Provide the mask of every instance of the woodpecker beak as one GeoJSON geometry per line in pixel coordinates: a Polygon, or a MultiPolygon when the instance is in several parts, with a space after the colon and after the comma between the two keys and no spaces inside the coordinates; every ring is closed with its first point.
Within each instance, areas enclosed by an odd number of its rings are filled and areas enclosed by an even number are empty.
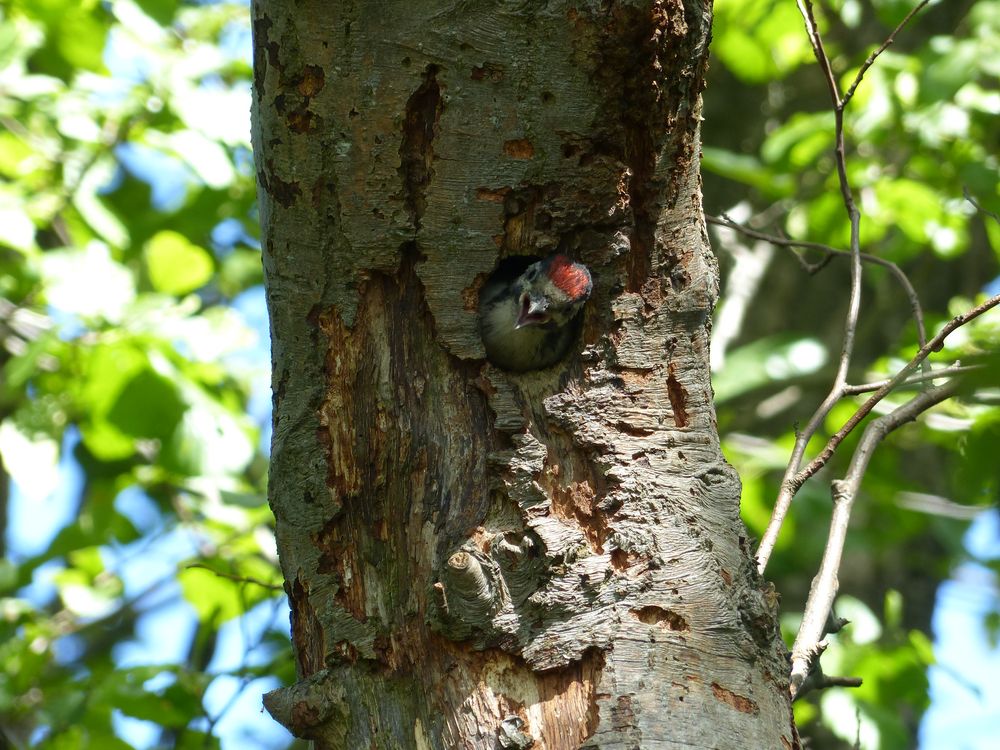
{"type": "Polygon", "coordinates": [[[529,325],[537,325],[542,324],[548,321],[549,316],[546,310],[547,306],[546,302],[531,299],[529,295],[525,294],[521,299],[520,312],[514,328],[516,330],[529,325]]]}

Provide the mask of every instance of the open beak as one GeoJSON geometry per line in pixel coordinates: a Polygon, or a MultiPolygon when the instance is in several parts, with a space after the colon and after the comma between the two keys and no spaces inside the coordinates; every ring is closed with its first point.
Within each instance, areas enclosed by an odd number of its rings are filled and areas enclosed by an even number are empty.
{"type": "Polygon", "coordinates": [[[514,328],[516,330],[528,325],[544,323],[548,318],[545,308],[545,303],[532,300],[528,295],[522,296],[519,315],[514,328]]]}

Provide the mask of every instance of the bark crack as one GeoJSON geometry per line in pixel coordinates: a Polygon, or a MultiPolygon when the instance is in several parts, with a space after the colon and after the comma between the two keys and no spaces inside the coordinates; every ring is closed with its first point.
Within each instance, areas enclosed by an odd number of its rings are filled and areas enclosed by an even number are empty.
{"type": "Polygon", "coordinates": [[[433,177],[434,150],[433,145],[443,107],[440,84],[437,79],[439,67],[431,63],[425,70],[422,83],[407,101],[403,125],[403,135],[399,150],[400,164],[398,172],[402,181],[402,197],[409,214],[414,230],[419,230],[426,205],[425,192],[433,177]]]}

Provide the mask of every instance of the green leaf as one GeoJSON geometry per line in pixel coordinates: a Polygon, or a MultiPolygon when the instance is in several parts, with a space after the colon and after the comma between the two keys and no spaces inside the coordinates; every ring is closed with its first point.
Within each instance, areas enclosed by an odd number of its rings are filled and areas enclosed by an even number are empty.
{"type": "Polygon", "coordinates": [[[117,162],[109,153],[100,158],[86,171],[73,195],[73,204],[87,224],[102,239],[114,248],[123,248],[129,244],[129,231],[121,217],[113,211],[101,193],[107,184],[113,180],[118,170],[117,162]]]}
{"type": "Polygon", "coordinates": [[[842,595],[837,598],[835,610],[838,616],[845,618],[850,621],[847,631],[853,644],[869,644],[875,642],[882,634],[882,626],[878,619],[868,606],[855,597],[848,595],[842,595]]]}
{"type": "MultiPolygon", "coordinates": [[[[26,164],[30,162],[35,153],[34,149],[22,138],[17,137],[8,131],[0,132],[0,174],[10,178],[18,178],[23,174],[26,164]]],[[[0,27],[1,34],[4,27],[0,27]]]]}
{"type": "Polygon", "coordinates": [[[267,501],[266,495],[255,493],[241,492],[222,490],[220,494],[222,501],[227,504],[248,508],[259,508],[265,505],[267,501]]]}
{"type": "Polygon", "coordinates": [[[949,100],[970,80],[975,80],[983,51],[978,44],[970,40],[957,42],[952,37],[939,37],[936,59],[926,67],[920,87],[920,101],[925,104],[949,100]]]}
{"type": "Polygon", "coordinates": [[[891,630],[902,627],[903,609],[903,599],[902,595],[898,590],[890,589],[885,593],[884,610],[884,620],[887,628],[891,630]]]}
{"type": "Polygon", "coordinates": [[[790,175],[776,174],[753,157],[718,148],[704,147],[702,153],[702,163],[704,168],[722,176],[755,187],[768,197],[776,198],[790,195],[795,185],[790,175]]]}
{"type": "Polygon", "coordinates": [[[88,450],[100,460],[112,461],[130,457],[134,451],[134,437],[124,432],[107,417],[113,408],[126,384],[149,366],[148,356],[129,343],[109,342],[81,351],[83,358],[82,377],[76,382],[78,405],[84,412],[84,417],[79,425],[83,441],[88,450]]]}
{"type": "Polygon", "coordinates": [[[36,229],[34,223],[28,215],[24,201],[17,191],[0,185],[0,244],[25,252],[31,251],[35,246],[35,233],[36,229]]]}
{"type": "Polygon", "coordinates": [[[175,750],[214,750],[221,747],[219,738],[204,732],[195,730],[189,728],[185,730],[175,746],[175,750]]]}
{"type": "Polygon", "coordinates": [[[750,35],[740,30],[735,30],[720,33],[713,45],[713,53],[718,56],[735,75],[748,83],[761,83],[771,78],[774,73],[774,67],[769,55],[769,50],[759,43],[750,35]]]}
{"type": "Polygon", "coordinates": [[[773,165],[779,165],[794,170],[813,165],[820,155],[826,152],[832,152],[834,145],[834,116],[829,112],[799,113],[792,116],[783,124],[768,135],[761,148],[761,155],[766,162],[773,165]]]}
{"type": "MultiPolygon", "coordinates": [[[[13,562],[5,558],[0,560],[0,596],[5,596],[16,589],[20,581],[19,570],[19,566],[13,562]]],[[[5,600],[5,607],[10,600],[5,600]]],[[[5,616],[10,614],[9,610],[5,616]]]]}
{"type": "Polygon", "coordinates": [[[32,57],[31,63],[35,69],[69,80],[75,68],[99,72],[104,71],[103,58],[107,33],[110,26],[110,18],[102,3],[91,0],[13,0],[20,10],[43,24],[45,29],[45,42],[32,57]]]}
{"type": "Polygon", "coordinates": [[[717,403],[721,403],[763,386],[804,375],[813,372],[825,363],[827,355],[822,346],[813,339],[797,338],[790,335],[778,335],[764,338],[736,349],[729,353],[722,369],[713,376],[713,384],[717,403]]]}
{"type": "Polygon", "coordinates": [[[32,502],[42,502],[57,488],[59,481],[58,463],[60,452],[59,443],[51,437],[43,434],[28,435],[17,426],[11,418],[0,422],[0,459],[14,481],[32,502]]]}
{"type": "Polygon", "coordinates": [[[109,680],[113,680],[109,697],[113,700],[113,705],[127,715],[135,718],[154,722],[161,727],[176,728],[184,727],[190,720],[193,714],[189,707],[180,708],[167,697],[145,689],[143,684],[148,678],[145,669],[140,669],[136,675],[130,670],[124,672],[118,671],[112,673],[114,677],[109,676],[109,680]]]}
{"type": "Polygon", "coordinates": [[[718,0],[715,5],[715,20],[713,54],[719,57],[733,74],[747,83],[758,84],[783,77],[811,58],[811,47],[801,29],[801,21],[793,4],[770,0],[718,0]]]}
{"type": "Polygon", "coordinates": [[[211,255],[204,249],[190,242],[186,237],[175,231],[165,230],[157,233],[145,246],[144,251],[147,269],[152,286],[158,291],[178,295],[186,294],[202,286],[211,279],[214,269],[214,263],[211,255]]]}
{"type": "Polygon", "coordinates": [[[899,255],[910,258],[918,253],[927,242],[941,257],[951,257],[961,253],[967,245],[968,240],[964,220],[959,214],[946,212],[943,198],[931,188],[920,182],[908,179],[886,179],[875,182],[874,189],[877,205],[873,213],[876,220],[885,226],[896,226],[911,242],[902,244],[899,255]]]}
{"type": "Polygon", "coordinates": [[[149,16],[162,25],[166,25],[173,20],[178,5],[177,0],[136,0],[139,7],[149,16]]]}
{"type": "Polygon", "coordinates": [[[218,281],[220,290],[227,296],[232,297],[252,286],[262,283],[263,279],[261,256],[260,251],[243,248],[235,248],[222,262],[218,281]]]}
{"type": "Polygon", "coordinates": [[[218,624],[243,614],[246,610],[246,597],[242,595],[241,589],[244,584],[225,578],[205,569],[188,567],[180,570],[177,576],[185,599],[193,606],[201,622],[218,624]]]}
{"type": "Polygon", "coordinates": [[[123,386],[107,415],[108,421],[124,433],[133,437],[165,439],[172,435],[182,418],[187,407],[173,382],[151,369],[144,369],[138,373],[123,386]]]}

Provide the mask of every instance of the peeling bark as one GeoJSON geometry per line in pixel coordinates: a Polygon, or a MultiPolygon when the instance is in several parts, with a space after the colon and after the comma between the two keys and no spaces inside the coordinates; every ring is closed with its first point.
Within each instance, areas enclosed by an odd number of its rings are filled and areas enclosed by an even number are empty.
{"type": "Polygon", "coordinates": [[[708,369],[710,315],[719,284],[701,213],[698,129],[711,7],[696,0],[595,3],[435,0],[377,3],[259,0],[254,5],[255,61],[254,132],[272,335],[275,416],[270,493],[290,608],[300,682],[266,697],[272,716],[319,748],[536,748],[797,747],[774,603],[754,571],[738,515],[739,481],[720,453],[708,369]],[[546,370],[513,376],[486,363],[476,327],[477,292],[501,259],[559,251],[587,263],[595,279],[578,346],[564,362],[546,370]]]}

